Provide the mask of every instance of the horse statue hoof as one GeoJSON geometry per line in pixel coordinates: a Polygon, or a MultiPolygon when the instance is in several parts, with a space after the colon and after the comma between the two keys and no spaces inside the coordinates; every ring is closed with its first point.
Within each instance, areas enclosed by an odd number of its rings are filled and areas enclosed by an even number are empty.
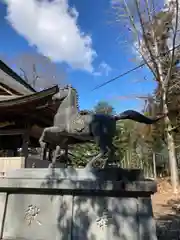
{"type": "Polygon", "coordinates": [[[54,163],[50,163],[48,167],[49,168],[55,168],[56,166],[56,164],[54,163]]]}
{"type": "Polygon", "coordinates": [[[94,167],[90,164],[86,164],[85,169],[90,170],[94,169],[92,168],[94,167]]]}

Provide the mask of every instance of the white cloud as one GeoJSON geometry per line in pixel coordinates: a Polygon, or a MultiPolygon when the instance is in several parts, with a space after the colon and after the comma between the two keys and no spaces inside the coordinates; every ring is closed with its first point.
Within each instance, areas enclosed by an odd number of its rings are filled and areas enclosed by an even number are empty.
{"type": "Polygon", "coordinates": [[[109,74],[112,70],[112,69],[106,62],[102,61],[99,65],[98,70],[95,72],[94,73],[95,76],[100,76],[104,75],[105,76],[109,76],[109,74]]]}
{"type": "Polygon", "coordinates": [[[92,64],[94,59],[97,55],[95,51],[92,47],[92,38],[88,35],[81,31],[77,23],[78,16],[79,14],[75,8],[70,8],[68,4],[68,0],[57,0],[51,1],[45,0],[41,1],[33,0],[6,0],[7,8],[8,12],[6,17],[8,21],[14,29],[28,41],[30,45],[33,45],[37,47],[38,52],[48,57],[55,62],[64,62],[75,69],[87,70],[85,71],[93,72],[93,66],[92,64]]]}

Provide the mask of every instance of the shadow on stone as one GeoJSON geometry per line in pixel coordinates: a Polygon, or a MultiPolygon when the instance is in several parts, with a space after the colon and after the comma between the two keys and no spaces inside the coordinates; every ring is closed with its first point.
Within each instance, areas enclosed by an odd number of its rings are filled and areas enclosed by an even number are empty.
{"type": "Polygon", "coordinates": [[[152,240],[156,240],[156,233],[155,224],[152,215],[152,209],[150,195],[156,191],[156,184],[152,181],[143,179],[142,171],[136,170],[125,170],[113,168],[111,169],[95,169],[91,172],[86,169],[63,168],[49,169],[22,169],[9,172],[6,177],[2,178],[0,182],[0,188],[2,193],[0,202],[3,210],[0,216],[1,220],[1,237],[5,239],[29,239],[36,240],[40,239],[77,240],[102,240],[106,239],[119,240],[143,240],[147,239],[152,240]]]}

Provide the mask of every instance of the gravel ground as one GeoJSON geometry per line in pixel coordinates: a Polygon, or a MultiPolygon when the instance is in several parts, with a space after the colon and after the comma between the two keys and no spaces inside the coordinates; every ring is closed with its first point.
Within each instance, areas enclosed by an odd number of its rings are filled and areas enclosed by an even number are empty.
{"type": "Polygon", "coordinates": [[[171,186],[167,180],[168,179],[166,179],[158,181],[158,193],[157,193],[153,196],[152,197],[152,201],[154,216],[156,220],[157,226],[157,235],[159,240],[180,240],[180,189],[178,194],[173,194],[171,186]]]}

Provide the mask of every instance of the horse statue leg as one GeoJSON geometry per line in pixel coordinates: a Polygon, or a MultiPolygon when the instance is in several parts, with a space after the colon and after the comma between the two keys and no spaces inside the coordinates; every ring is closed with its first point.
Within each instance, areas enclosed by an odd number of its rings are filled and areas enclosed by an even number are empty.
{"type": "Polygon", "coordinates": [[[86,167],[90,167],[92,168],[94,162],[99,159],[103,157],[107,154],[108,154],[108,157],[105,162],[104,167],[104,168],[108,166],[110,161],[112,161],[113,158],[114,160],[115,151],[115,147],[113,144],[113,138],[115,134],[116,130],[116,126],[113,122],[109,124],[103,123],[102,121],[100,122],[96,121],[98,122],[92,122],[91,127],[91,129],[96,145],[98,145],[100,149],[100,153],[94,157],[92,159],[86,166],[86,167]]]}
{"type": "Polygon", "coordinates": [[[49,149],[48,157],[48,161],[51,162],[52,162],[52,159],[53,155],[52,157],[53,150],[51,146],[49,149]]]}
{"type": "Polygon", "coordinates": [[[103,130],[103,129],[99,123],[97,123],[92,125],[92,135],[93,133],[95,143],[99,146],[100,150],[100,153],[98,154],[94,157],[87,163],[86,168],[88,168],[92,169],[93,165],[94,162],[103,157],[108,153],[108,147],[106,141],[106,135],[103,130]]]}
{"type": "Polygon", "coordinates": [[[108,167],[110,162],[114,162],[113,161],[115,157],[115,153],[116,149],[112,142],[113,140],[113,138],[111,142],[111,139],[109,139],[107,143],[108,147],[108,155],[107,159],[106,159],[104,164],[104,168],[107,168],[108,167]]]}
{"type": "Polygon", "coordinates": [[[58,156],[61,149],[59,145],[57,145],[55,149],[54,154],[52,158],[52,167],[55,167],[56,165],[56,161],[58,156]]]}
{"type": "MultiPolygon", "coordinates": [[[[113,120],[113,122],[111,122],[105,126],[104,125],[104,129],[106,129],[106,132],[105,130],[102,136],[103,136],[100,140],[101,142],[105,142],[104,143],[104,145],[108,148],[108,155],[107,159],[106,159],[104,164],[104,168],[108,167],[110,162],[114,162],[115,158],[115,154],[116,148],[113,143],[113,140],[116,133],[116,124],[113,120]]],[[[102,144],[103,145],[103,143],[100,144],[102,144]]]]}
{"type": "Polygon", "coordinates": [[[48,143],[47,145],[48,139],[48,134],[51,134],[49,135],[53,134],[58,133],[56,132],[60,129],[58,127],[54,127],[54,126],[52,127],[48,127],[44,129],[40,138],[39,139],[39,143],[42,150],[41,153],[41,160],[47,159],[46,158],[47,151],[48,143]]]}
{"type": "Polygon", "coordinates": [[[40,153],[40,160],[45,160],[46,159],[47,149],[47,143],[44,143],[40,145],[41,150],[40,153]]]}
{"type": "Polygon", "coordinates": [[[49,167],[55,167],[56,165],[57,159],[60,158],[61,160],[61,157],[65,157],[66,159],[66,164],[68,160],[67,157],[68,159],[68,145],[67,147],[66,143],[68,140],[68,138],[63,138],[60,143],[60,144],[55,147],[54,153],[52,159],[52,164],[49,165],[49,167]],[[62,146],[65,151],[63,155],[61,152],[62,148],[62,146]]]}
{"type": "Polygon", "coordinates": [[[45,128],[42,133],[41,137],[39,138],[39,142],[41,149],[40,159],[42,160],[46,159],[47,147],[47,143],[44,141],[46,133],[47,133],[48,129],[49,128],[45,128]]]}

